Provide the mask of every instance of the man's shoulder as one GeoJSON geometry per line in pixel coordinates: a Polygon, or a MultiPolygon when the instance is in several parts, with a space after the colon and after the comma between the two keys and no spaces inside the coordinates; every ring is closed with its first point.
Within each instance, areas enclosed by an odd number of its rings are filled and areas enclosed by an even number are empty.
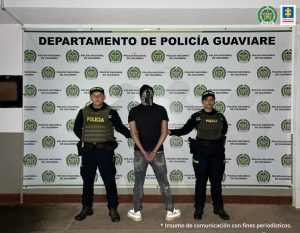
{"type": "Polygon", "coordinates": [[[138,105],[131,108],[129,112],[130,113],[132,113],[138,111],[142,109],[142,105],[140,104],[138,104],[138,105]]]}
{"type": "Polygon", "coordinates": [[[155,103],[154,102],[152,106],[154,107],[152,108],[156,108],[160,110],[165,110],[167,109],[163,106],[155,103]]]}

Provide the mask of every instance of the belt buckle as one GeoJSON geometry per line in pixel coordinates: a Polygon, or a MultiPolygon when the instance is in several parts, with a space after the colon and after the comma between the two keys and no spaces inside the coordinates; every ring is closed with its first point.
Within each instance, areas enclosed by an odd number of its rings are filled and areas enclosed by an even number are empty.
{"type": "Polygon", "coordinates": [[[97,143],[95,142],[92,143],[92,148],[95,149],[96,149],[97,145],[97,143]]]}

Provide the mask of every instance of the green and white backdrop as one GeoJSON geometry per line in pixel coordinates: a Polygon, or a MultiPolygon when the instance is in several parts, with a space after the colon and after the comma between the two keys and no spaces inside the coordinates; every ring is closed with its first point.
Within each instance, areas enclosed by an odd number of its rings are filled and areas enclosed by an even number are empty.
{"type": "MultiPolygon", "coordinates": [[[[79,110],[89,103],[89,88],[99,85],[105,89],[107,98],[106,102],[118,111],[123,121],[127,125],[128,111],[140,102],[138,92],[142,84],[149,84],[155,88],[155,102],[166,107],[169,117],[169,128],[182,127],[192,114],[201,109],[201,93],[207,89],[213,90],[216,94],[216,109],[225,115],[229,124],[226,147],[226,167],[223,184],[229,186],[254,186],[287,187],[291,186],[291,166],[292,162],[291,141],[291,92],[292,70],[292,34],[291,30],[237,31],[221,31],[180,30],[176,31],[137,31],[59,32],[27,31],[23,33],[24,65],[24,175],[23,184],[24,188],[44,187],[80,187],[82,182],[79,172],[81,160],[78,156],[75,144],[78,140],[72,131],[74,120],[79,110]]],[[[189,135],[181,137],[168,137],[164,143],[169,179],[172,187],[193,187],[195,180],[187,140],[189,136],[194,137],[197,132],[193,131],[189,135]]],[[[116,132],[116,137],[120,145],[116,150],[117,181],[118,187],[131,187],[134,181],[133,170],[133,143],[116,132]]],[[[158,187],[153,171],[149,167],[145,183],[145,187],[158,187]]],[[[102,186],[102,181],[97,172],[95,186],[102,186]]]]}

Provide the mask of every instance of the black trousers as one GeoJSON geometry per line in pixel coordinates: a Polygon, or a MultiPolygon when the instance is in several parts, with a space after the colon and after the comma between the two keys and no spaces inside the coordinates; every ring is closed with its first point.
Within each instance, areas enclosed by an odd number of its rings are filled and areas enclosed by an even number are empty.
{"type": "Polygon", "coordinates": [[[107,206],[109,208],[115,208],[119,205],[116,183],[115,181],[116,169],[114,161],[114,152],[103,148],[98,148],[94,149],[84,148],[83,151],[81,168],[80,169],[80,173],[82,177],[83,181],[83,185],[82,204],[85,207],[93,207],[94,185],[95,177],[97,168],[98,168],[104,184],[106,190],[107,206]]]}
{"type": "Polygon", "coordinates": [[[223,175],[225,170],[225,147],[218,145],[197,145],[196,149],[193,155],[193,166],[195,174],[196,179],[195,192],[195,209],[203,209],[205,204],[206,196],[206,189],[208,178],[211,184],[211,193],[212,203],[215,209],[223,208],[222,187],[221,183],[223,179],[223,175]]]}

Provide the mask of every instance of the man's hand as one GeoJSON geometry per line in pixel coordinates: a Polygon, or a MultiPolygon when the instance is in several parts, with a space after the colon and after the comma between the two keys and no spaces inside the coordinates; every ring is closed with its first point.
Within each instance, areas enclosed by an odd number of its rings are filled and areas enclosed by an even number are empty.
{"type": "Polygon", "coordinates": [[[150,153],[149,153],[144,150],[145,151],[141,151],[141,152],[146,160],[148,161],[152,161],[148,158],[150,158],[150,153]]]}
{"type": "Polygon", "coordinates": [[[154,160],[155,156],[156,158],[157,152],[158,151],[152,151],[149,155],[149,161],[150,161],[154,160]]]}

